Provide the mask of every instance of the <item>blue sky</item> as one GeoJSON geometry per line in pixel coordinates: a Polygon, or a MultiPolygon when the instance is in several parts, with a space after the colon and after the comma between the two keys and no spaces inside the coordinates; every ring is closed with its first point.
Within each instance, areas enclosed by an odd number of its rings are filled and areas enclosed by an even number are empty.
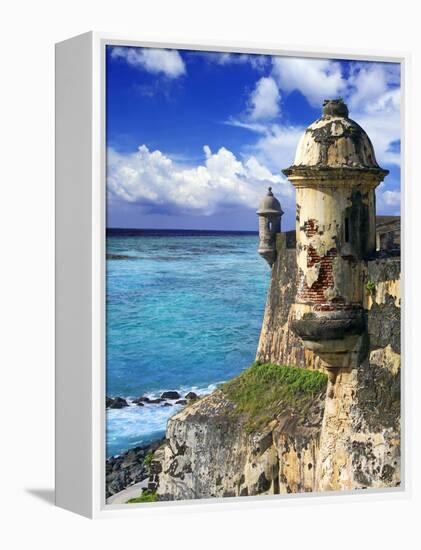
{"type": "Polygon", "coordinates": [[[382,214],[400,214],[400,74],[398,64],[312,59],[122,47],[107,47],[107,226],[113,227],[220,229],[255,230],[257,225],[256,207],[270,184],[285,210],[282,222],[284,230],[294,228],[295,198],[293,189],[280,170],[292,164],[298,140],[305,128],[320,116],[323,99],[342,96],[348,104],[350,116],[366,130],[374,145],[379,164],[391,172],[377,191],[377,213],[382,214]]]}

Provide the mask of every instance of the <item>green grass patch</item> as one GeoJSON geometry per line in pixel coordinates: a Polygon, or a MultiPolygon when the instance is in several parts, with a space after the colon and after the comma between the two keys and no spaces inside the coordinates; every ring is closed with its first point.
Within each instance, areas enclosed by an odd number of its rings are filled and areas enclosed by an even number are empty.
{"type": "Polygon", "coordinates": [[[376,286],[374,282],[370,280],[369,280],[366,285],[366,289],[371,296],[374,296],[376,292],[376,286]]]}
{"type": "Polygon", "coordinates": [[[250,432],[257,430],[275,418],[278,414],[288,411],[296,413],[304,418],[316,397],[325,392],[327,384],[327,376],[319,371],[273,364],[255,362],[251,367],[243,371],[239,376],[224,384],[220,388],[228,399],[236,405],[233,414],[244,418],[246,429],[250,432]]]}
{"type": "Polygon", "coordinates": [[[154,453],[151,451],[149,451],[146,455],[143,461],[143,463],[146,467],[150,468],[152,460],[153,460],[154,453]]]}
{"type": "Polygon", "coordinates": [[[151,491],[145,491],[138,497],[133,498],[129,499],[126,503],[130,504],[139,503],[151,502],[155,502],[159,499],[156,493],[151,491]]]}

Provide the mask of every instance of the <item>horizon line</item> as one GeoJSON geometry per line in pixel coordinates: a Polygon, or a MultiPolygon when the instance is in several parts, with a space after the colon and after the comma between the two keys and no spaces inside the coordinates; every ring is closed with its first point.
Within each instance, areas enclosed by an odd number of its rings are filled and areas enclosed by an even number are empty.
{"type": "Polygon", "coordinates": [[[147,227],[149,228],[143,227],[106,227],[106,230],[122,230],[129,231],[133,230],[144,231],[201,231],[224,232],[239,232],[258,233],[258,228],[253,230],[241,229],[219,229],[197,228],[155,228],[147,227]]]}

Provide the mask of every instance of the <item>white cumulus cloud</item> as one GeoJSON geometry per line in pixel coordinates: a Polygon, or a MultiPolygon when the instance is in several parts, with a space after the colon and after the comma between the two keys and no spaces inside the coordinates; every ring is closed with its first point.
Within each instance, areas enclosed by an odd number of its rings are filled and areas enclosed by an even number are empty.
{"type": "Polygon", "coordinates": [[[377,212],[380,212],[384,215],[400,215],[401,194],[399,190],[391,190],[390,187],[394,185],[390,183],[386,180],[380,184],[376,190],[376,204],[377,212]]]}
{"type": "Polygon", "coordinates": [[[270,61],[269,57],[264,55],[254,54],[228,53],[226,52],[207,52],[203,54],[209,60],[215,62],[220,65],[239,64],[250,64],[253,68],[257,70],[261,70],[265,68],[270,61]]]}
{"type": "Polygon", "coordinates": [[[399,70],[395,65],[384,63],[356,63],[351,67],[346,98],[350,111],[350,116],[364,128],[373,143],[377,159],[380,164],[389,164],[400,165],[400,153],[394,149],[392,145],[400,140],[401,131],[400,106],[399,70]]]}
{"type": "Polygon", "coordinates": [[[184,62],[178,51],[162,49],[146,48],[112,47],[111,57],[123,59],[129,64],[135,67],[142,68],[147,71],[154,74],[161,73],[170,78],[176,78],[185,74],[186,70],[184,62]]]}
{"type": "MultiPolygon", "coordinates": [[[[351,109],[372,108],[385,108],[387,100],[384,95],[391,92],[390,87],[399,84],[399,73],[394,64],[368,62],[364,63],[352,63],[350,73],[347,82],[348,89],[347,92],[349,106],[351,109]]],[[[396,104],[396,98],[391,97],[390,100],[396,104]]]]}
{"type": "Polygon", "coordinates": [[[346,82],[342,75],[340,63],[325,59],[282,57],[272,57],[273,70],[272,73],[280,89],[286,92],[291,92],[297,90],[302,93],[313,107],[317,107],[321,106],[324,99],[338,96],[343,92],[346,86],[346,82]]]}
{"type": "Polygon", "coordinates": [[[141,145],[136,153],[128,154],[121,154],[110,148],[107,157],[107,187],[110,201],[115,200],[138,204],[147,208],[190,213],[204,215],[210,215],[219,211],[228,205],[243,206],[255,208],[258,204],[268,185],[273,186],[276,193],[281,197],[289,197],[292,193],[291,187],[281,175],[274,174],[259,162],[255,157],[251,156],[245,161],[238,160],[232,152],[222,147],[214,154],[208,146],[204,146],[204,162],[194,167],[187,167],[180,165],[158,150],[150,151],[146,145],[141,145]]]}
{"type": "Polygon", "coordinates": [[[295,126],[287,126],[277,124],[268,126],[255,143],[251,150],[258,160],[268,166],[275,171],[280,171],[293,163],[297,146],[300,139],[304,131],[304,128],[295,126]]]}
{"type": "Polygon", "coordinates": [[[291,164],[295,151],[293,151],[304,128],[286,126],[285,124],[273,124],[272,118],[280,114],[282,97],[295,90],[300,92],[312,106],[319,108],[321,112],[324,99],[343,96],[348,105],[351,117],[366,130],[373,144],[378,162],[382,165],[401,165],[399,147],[395,147],[400,139],[400,81],[399,68],[396,64],[371,62],[350,64],[347,75],[339,62],[329,60],[277,57],[273,57],[271,75],[259,79],[248,101],[250,109],[237,118],[232,117],[227,123],[246,128],[261,135],[255,146],[256,156],[270,162],[270,167],[278,169],[291,164]]]}
{"type": "Polygon", "coordinates": [[[263,77],[257,81],[255,88],[250,97],[250,120],[272,119],[279,115],[279,103],[281,98],[279,90],[273,78],[269,77],[263,77]]]}
{"type": "Polygon", "coordinates": [[[396,206],[400,204],[400,192],[398,191],[393,191],[387,190],[389,191],[384,191],[382,194],[383,201],[384,201],[386,205],[391,206],[396,206]]]}

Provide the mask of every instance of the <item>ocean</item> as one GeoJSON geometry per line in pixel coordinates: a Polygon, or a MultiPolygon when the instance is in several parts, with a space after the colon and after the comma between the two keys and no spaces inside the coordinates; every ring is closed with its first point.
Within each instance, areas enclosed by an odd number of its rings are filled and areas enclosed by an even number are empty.
{"type": "Polygon", "coordinates": [[[189,390],[203,395],[211,392],[220,383],[234,377],[253,362],[260,332],[270,274],[268,265],[257,253],[258,233],[236,232],[141,230],[126,230],[108,229],[107,234],[107,310],[106,333],[106,391],[108,396],[120,396],[127,399],[131,406],[121,409],[107,409],[107,456],[118,454],[138,445],[145,445],[164,435],[167,420],[182,406],[165,407],[157,403],[140,407],[132,403],[133,399],[140,396],[159,397],[164,390],[177,390],[183,397],[189,390]]]}

